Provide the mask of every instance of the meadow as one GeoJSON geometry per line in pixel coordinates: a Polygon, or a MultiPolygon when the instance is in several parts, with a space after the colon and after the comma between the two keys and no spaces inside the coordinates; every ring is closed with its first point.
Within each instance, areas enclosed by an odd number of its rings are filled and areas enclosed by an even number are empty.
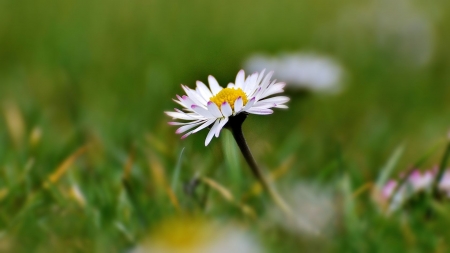
{"type": "Polygon", "coordinates": [[[397,177],[409,168],[424,170],[445,164],[445,152],[450,130],[449,104],[450,96],[450,2],[443,0],[428,1],[412,0],[335,1],[317,0],[242,1],[82,0],[26,0],[22,1],[0,0],[0,252],[133,252],[148,240],[169,241],[181,248],[192,243],[185,235],[214,223],[213,235],[230,224],[251,239],[257,252],[450,252],[450,205],[448,200],[426,193],[391,213],[385,213],[374,198],[380,181],[397,177]],[[163,113],[179,106],[172,100],[176,94],[184,95],[180,83],[194,88],[197,80],[207,82],[208,75],[214,75],[223,86],[233,81],[247,58],[256,53],[271,55],[296,52],[314,52],[337,59],[345,72],[339,94],[325,94],[287,88],[285,95],[290,97],[289,109],[281,109],[268,116],[250,115],[243,127],[249,145],[256,159],[278,190],[294,208],[296,215],[311,222],[307,228],[283,224],[271,199],[253,177],[230,133],[225,130],[205,148],[206,130],[182,140],[167,123],[171,119],[163,113]]]}

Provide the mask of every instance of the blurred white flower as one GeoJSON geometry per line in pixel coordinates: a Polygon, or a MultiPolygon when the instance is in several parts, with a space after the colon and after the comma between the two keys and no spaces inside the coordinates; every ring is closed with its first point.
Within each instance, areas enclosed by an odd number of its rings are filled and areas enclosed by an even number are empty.
{"type": "Polygon", "coordinates": [[[148,239],[135,248],[131,253],[231,253],[257,253],[262,252],[261,248],[251,236],[242,229],[236,226],[229,224],[225,225],[198,219],[192,218],[180,218],[168,220],[160,224],[153,232],[148,239]]]}
{"type": "Polygon", "coordinates": [[[443,192],[450,198],[450,170],[446,170],[448,171],[445,171],[443,176],[439,184],[439,189],[443,192]]]}
{"type": "Polygon", "coordinates": [[[339,63],[331,58],[311,53],[295,53],[291,54],[284,54],[276,57],[272,57],[259,54],[251,56],[244,64],[245,70],[252,72],[260,71],[262,69],[270,69],[275,71],[274,78],[280,79],[286,82],[288,88],[296,89],[294,88],[309,90],[314,92],[333,93],[338,93],[341,89],[341,83],[343,76],[343,70],[339,63]]]}
{"type": "Polygon", "coordinates": [[[284,191],[284,195],[292,210],[293,214],[292,218],[288,217],[277,209],[272,212],[274,218],[284,228],[300,236],[320,237],[331,232],[333,229],[333,224],[336,214],[334,199],[330,191],[321,187],[309,184],[301,184],[299,183],[287,191],[284,191]]]}

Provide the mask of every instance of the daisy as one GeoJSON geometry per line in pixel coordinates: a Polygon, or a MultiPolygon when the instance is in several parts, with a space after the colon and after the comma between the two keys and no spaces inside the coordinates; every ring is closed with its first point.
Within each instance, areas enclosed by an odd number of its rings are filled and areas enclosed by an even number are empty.
{"type": "Polygon", "coordinates": [[[300,236],[319,237],[329,234],[334,229],[333,225],[337,215],[335,203],[335,199],[331,191],[326,187],[304,182],[298,182],[294,185],[284,188],[283,192],[286,199],[291,205],[293,213],[292,219],[286,219],[286,214],[275,209],[271,212],[269,217],[274,219],[274,224],[277,224],[287,231],[300,236]]]}
{"type": "Polygon", "coordinates": [[[193,217],[186,218],[180,217],[176,217],[171,219],[162,221],[161,223],[155,226],[155,228],[144,241],[140,242],[131,252],[132,253],[201,253],[224,253],[228,252],[239,253],[252,253],[263,252],[260,243],[247,231],[241,228],[239,224],[228,223],[224,224],[218,222],[205,220],[193,217]]]}
{"type": "Polygon", "coordinates": [[[208,78],[209,88],[201,81],[197,81],[197,86],[195,90],[183,85],[182,87],[186,94],[182,96],[177,95],[174,101],[182,106],[183,110],[175,109],[175,111],[165,113],[174,119],[179,120],[183,120],[183,122],[169,122],[170,125],[175,125],[180,126],[176,131],[177,134],[185,133],[182,137],[182,139],[205,128],[211,127],[205,141],[205,147],[209,144],[211,140],[214,136],[218,137],[221,131],[232,118],[240,114],[247,114],[268,115],[273,113],[272,108],[288,108],[284,104],[290,100],[285,96],[281,96],[269,97],[282,92],[286,83],[275,82],[276,80],[270,81],[273,71],[264,76],[264,71],[250,75],[245,78],[245,73],[242,69],[236,76],[235,83],[231,83],[225,88],[221,87],[215,78],[211,74],[208,78]]]}

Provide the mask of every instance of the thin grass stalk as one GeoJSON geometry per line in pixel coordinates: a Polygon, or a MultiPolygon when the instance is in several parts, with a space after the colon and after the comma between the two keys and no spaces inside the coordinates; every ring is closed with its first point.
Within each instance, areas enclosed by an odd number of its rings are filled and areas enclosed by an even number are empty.
{"type": "Polygon", "coordinates": [[[437,197],[439,197],[439,184],[441,181],[444,175],[448,161],[450,154],[450,140],[447,144],[446,149],[444,153],[444,155],[439,166],[439,169],[437,174],[434,180],[432,190],[433,188],[433,195],[437,197]]]}

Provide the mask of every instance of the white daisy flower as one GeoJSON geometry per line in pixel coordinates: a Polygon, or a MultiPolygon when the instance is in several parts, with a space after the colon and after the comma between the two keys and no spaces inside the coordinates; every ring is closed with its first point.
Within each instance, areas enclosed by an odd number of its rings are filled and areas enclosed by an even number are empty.
{"type": "Polygon", "coordinates": [[[294,215],[289,219],[287,219],[285,214],[278,209],[274,209],[272,213],[275,222],[287,230],[299,236],[318,237],[328,235],[335,228],[332,226],[337,216],[334,197],[331,191],[325,187],[308,183],[298,183],[285,189],[283,194],[288,202],[291,206],[294,215]]]}
{"type": "Polygon", "coordinates": [[[174,101],[182,106],[184,111],[175,108],[175,112],[164,112],[174,119],[182,120],[185,122],[169,122],[170,125],[177,125],[181,126],[176,131],[177,134],[186,133],[182,137],[182,139],[207,127],[212,126],[205,140],[206,147],[214,136],[218,137],[222,128],[226,125],[230,118],[241,113],[263,115],[268,115],[273,113],[272,108],[288,108],[284,104],[290,100],[285,96],[281,96],[269,97],[282,92],[286,83],[279,83],[275,80],[271,81],[273,71],[264,76],[264,71],[250,75],[245,78],[245,73],[242,69],[237,75],[235,82],[228,84],[227,88],[221,87],[213,76],[208,76],[209,88],[201,81],[197,81],[197,88],[194,90],[182,85],[182,87],[187,95],[179,96],[174,101]]]}
{"type": "Polygon", "coordinates": [[[230,252],[237,253],[258,253],[263,252],[259,242],[250,233],[239,226],[231,223],[226,224],[222,224],[190,217],[189,219],[183,218],[174,218],[171,220],[166,220],[156,226],[154,231],[143,241],[138,244],[130,253],[226,253],[230,252]]]}

